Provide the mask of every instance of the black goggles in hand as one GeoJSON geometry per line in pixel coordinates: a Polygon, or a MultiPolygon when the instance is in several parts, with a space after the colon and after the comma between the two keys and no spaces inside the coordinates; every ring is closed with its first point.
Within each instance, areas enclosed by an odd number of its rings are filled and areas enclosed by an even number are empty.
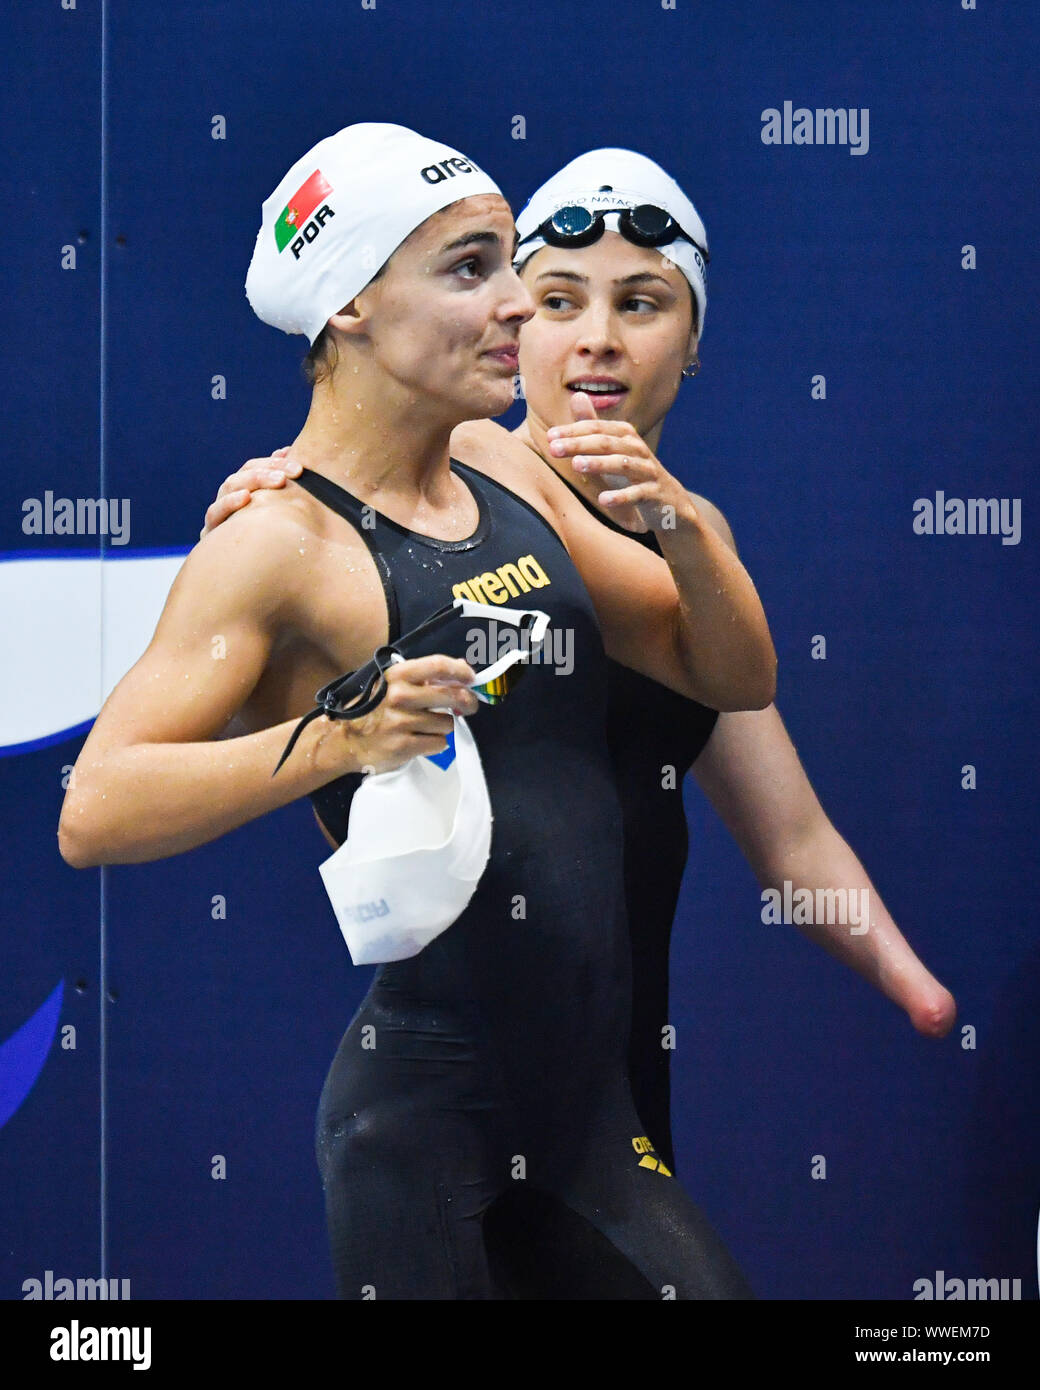
{"type": "Polygon", "coordinates": [[[579,205],[569,205],[559,209],[524,240],[540,237],[549,245],[565,248],[578,248],[592,244],[601,238],[605,229],[605,216],[614,213],[619,214],[618,231],[634,244],[646,247],[656,247],[666,245],[680,238],[689,241],[701,254],[706,265],[710,259],[707,249],[686,232],[667,211],[649,203],[633,207],[591,210],[579,205]]]}
{"type": "Polygon", "coordinates": [[[500,657],[475,673],[475,681],[470,688],[481,702],[492,705],[500,703],[516,684],[528,663],[538,654],[551,621],[544,611],[491,606],[459,598],[438,610],[430,617],[392,643],[377,648],[371,660],[363,666],[332,681],[316,693],[314,708],[299,720],[272,774],[276,774],[289,756],[305,727],[313,720],[322,715],[334,720],[354,720],[368,713],[382,701],[387,691],[386,672],[394,662],[408,659],[416,644],[453,620],[476,617],[516,628],[523,638],[500,657]]]}

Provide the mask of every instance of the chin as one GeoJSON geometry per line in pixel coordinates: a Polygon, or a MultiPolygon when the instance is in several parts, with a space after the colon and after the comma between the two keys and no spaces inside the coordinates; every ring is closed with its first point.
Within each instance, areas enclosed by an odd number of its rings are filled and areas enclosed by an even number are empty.
{"type": "Polygon", "coordinates": [[[512,378],[508,378],[501,388],[489,387],[473,395],[466,406],[467,413],[461,418],[468,419],[489,418],[504,414],[515,401],[512,378]]]}

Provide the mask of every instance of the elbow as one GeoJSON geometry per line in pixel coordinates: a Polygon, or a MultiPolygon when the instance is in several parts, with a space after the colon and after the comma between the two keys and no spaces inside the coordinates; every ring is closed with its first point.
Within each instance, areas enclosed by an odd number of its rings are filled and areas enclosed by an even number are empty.
{"type": "MultiPolygon", "coordinates": [[[[741,693],[728,692],[723,698],[714,698],[709,705],[720,713],[730,713],[766,710],[773,702],[775,693],[766,693],[764,688],[756,691],[747,686],[741,693]]],[[[701,699],[702,703],[710,703],[701,699]]]]}
{"type": "Polygon", "coordinates": [[[751,702],[745,707],[750,710],[760,710],[768,708],[775,700],[777,688],[777,675],[778,663],[776,651],[767,629],[763,637],[761,653],[757,666],[754,680],[750,682],[752,688],[749,692],[751,702]]]}
{"type": "Polygon", "coordinates": [[[762,710],[768,708],[775,700],[777,684],[777,662],[775,654],[771,649],[770,655],[751,669],[745,667],[723,694],[722,699],[713,705],[721,712],[732,712],[762,710]]]}
{"type": "Polygon", "coordinates": [[[764,710],[773,704],[776,696],[777,684],[777,662],[774,656],[751,695],[751,702],[746,706],[750,710],[764,710]]]}
{"type": "Polygon", "coordinates": [[[83,869],[100,866],[103,862],[99,845],[90,833],[81,809],[66,802],[59,821],[58,830],[58,850],[64,862],[74,869],[83,869]]]}

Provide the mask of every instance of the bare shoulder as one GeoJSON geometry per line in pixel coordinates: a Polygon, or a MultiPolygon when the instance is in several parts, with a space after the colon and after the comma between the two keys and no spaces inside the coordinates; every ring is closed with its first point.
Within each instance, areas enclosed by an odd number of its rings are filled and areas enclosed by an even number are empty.
{"type": "Polygon", "coordinates": [[[190,587],[195,602],[211,603],[225,610],[249,607],[257,617],[274,619],[293,605],[293,594],[306,582],[307,556],[315,552],[321,539],[316,500],[301,487],[254,491],[248,506],[234,512],[222,524],[205,534],[191,551],[175,582],[190,587]]]}
{"type": "Polygon", "coordinates": [[[505,477],[514,471],[522,475],[535,476],[542,466],[531,450],[506,429],[491,419],[462,422],[451,432],[450,453],[461,461],[490,474],[501,472],[505,477]]]}
{"type": "Polygon", "coordinates": [[[550,468],[524,443],[492,419],[463,422],[451,432],[450,451],[453,457],[492,478],[518,495],[533,506],[552,524],[554,520],[555,507],[550,496],[549,481],[555,476],[550,468]]]}
{"type": "Polygon", "coordinates": [[[737,553],[737,545],[731,528],[723,512],[712,502],[700,495],[688,490],[690,496],[699,512],[707,522],[735,553],[737,553]]]}
{"type": "Polygon", "coordinates": [[[450,442],[451,453],[454,457],[461,450],[472,453],[486,454],[491,457],[509,457],[515,447],[523,448],[504,427],[489,418],[462,422],[452,430],[450,442]]]}

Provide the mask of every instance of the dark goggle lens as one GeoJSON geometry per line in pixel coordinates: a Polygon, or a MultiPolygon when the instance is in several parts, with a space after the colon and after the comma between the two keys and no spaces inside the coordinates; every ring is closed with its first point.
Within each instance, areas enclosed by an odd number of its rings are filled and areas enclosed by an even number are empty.
{"type": "Polygon", "coordinates": [[[583,246],[599,239],[605,228],[604,216],[611,211],[619,214],[619,231],[635,244],[649,247],[666,244],[685,234],[669,213],[653,205],[643,204],[631,209],[621,208],[592,211],[577,205],[570,205],[560,209],[538,230],[548,243],[564,246],[583,246]]]}
{"type": "Polygon", "coordinates": [[[666,211],[652,205],[640,205],[622,214],[621,221],[633,238],[647,245],[657,245],[674,239],[681,234],[678,225],[666,211]]]}
{"type": "Polygon", "coordinates": [[[551,219],[551,224],[554,230],[560,235],[570,237],[581,234],[589,230],[594,221],[594,215],[585,208],[578,206],[568,206],[558,210],[551,219]]]}

